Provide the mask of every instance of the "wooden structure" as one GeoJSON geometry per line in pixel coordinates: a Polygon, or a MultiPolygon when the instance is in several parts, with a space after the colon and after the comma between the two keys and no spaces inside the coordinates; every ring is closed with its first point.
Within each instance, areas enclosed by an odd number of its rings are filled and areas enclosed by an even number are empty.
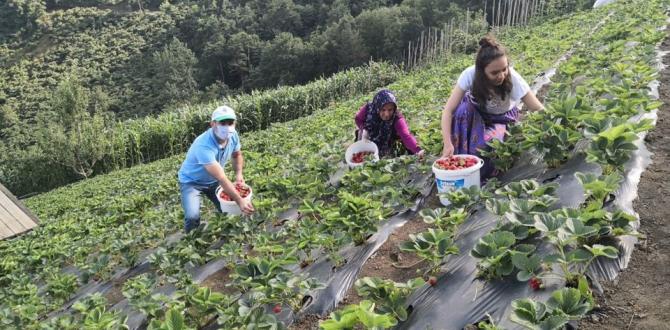
{"type": "Polygon", "coordinates": [[[0,240],[16,236],[28,231],[39,225],[38,219],[13,195],[13,194],[0,183],[0,240]]]}

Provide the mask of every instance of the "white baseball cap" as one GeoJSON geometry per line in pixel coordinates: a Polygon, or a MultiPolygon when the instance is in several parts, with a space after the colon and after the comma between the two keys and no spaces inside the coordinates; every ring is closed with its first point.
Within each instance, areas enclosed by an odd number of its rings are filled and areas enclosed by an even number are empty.
{"type": "Polygon", "coordinates": [[[219,121],[229,119],[236,120],[236,115],[234,111],[231,107],[227,106],[218,106],[220,107],[216,108],[212,114],[211,119],[213,121],[219,121]]]}

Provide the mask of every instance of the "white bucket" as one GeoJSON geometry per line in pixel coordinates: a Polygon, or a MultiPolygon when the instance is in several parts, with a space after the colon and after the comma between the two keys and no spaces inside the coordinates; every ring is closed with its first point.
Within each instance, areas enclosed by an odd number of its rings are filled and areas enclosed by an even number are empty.
{"type": "Polygon", "coordinates": [[[352,158],[355,153],[362,152],[374,152],[374,161],[379,161],[379,153],[377,145],[373,142],[368,140],[359,140],[348,147],[345,153],[345,158],[346,162],[350,168],[359,167],[357,166],[362,166],[366,162],[356,163],[352,163],[352,158]]]}
{"type": "MultiPolygon", "coordinates": [[[[239,215],[242,213],[238,205],[235,201],[228,201],[220,199],[220,194],[222,190],[222,186],[218,186],[215,193],[217,198],[219,202],[223,213],[227,213],[231,215],[239,215]]],[[[244,199],[248,201],[252,201],[251,200],[253,193],[250,186],[244,185],[250,189],[249,195],[247,195],[244,199]]]]}
{"type": "MultiPolygon", "coordinates": [[[[472,186],[480,186],[480,168],[484,165],[484,161],[479,157],[472,155],[462,154],[464,155],[453,155],[456,157],[466,157],[475,158],[478,160],[477,164],[468,168],[457,170],[444,170],[437,167],[436,166],[437,159],[433,164],[432,169],[434,174],[435,174],[438,193],[446,193],[456,189],[465,188],[472,186]]],[[[440,196],[440,201],[444,206],[448,206],[450,203],[448,199],[440,196]]]]}

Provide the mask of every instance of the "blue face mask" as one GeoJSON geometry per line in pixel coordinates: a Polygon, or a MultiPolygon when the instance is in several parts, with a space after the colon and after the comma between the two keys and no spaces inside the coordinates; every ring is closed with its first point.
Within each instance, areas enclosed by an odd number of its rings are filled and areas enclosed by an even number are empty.
{"type": "Polygon", "coordinates": [[[229,136],[235,133],[235,129],[234,125],[225,126],[217,125],[214,130],[215,135],[220,139],[223,140],[227,140],[229,136]]]}

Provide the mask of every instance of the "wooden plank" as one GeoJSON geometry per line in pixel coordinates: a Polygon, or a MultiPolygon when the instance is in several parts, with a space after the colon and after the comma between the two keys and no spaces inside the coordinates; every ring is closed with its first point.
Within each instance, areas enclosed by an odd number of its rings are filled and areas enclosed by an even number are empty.
{"type": "MultiPolygon", "coordinates": [[[[0,204],[22,227],[21,232],[34,227],[34,221],[20,208],[16,204],[16,203],[3,193],[0,193],[0,204]]],[[[7,224],[12,228],[11,224],[7,224]]]]}
{"type": "Polygon", "coordinates": [[[0,204],[0,221],[4,223],[14,234],[23,233],[27,228],[22,225],[17,218],[12,215],[7,209],[4,204],[0,204]]]}
{"type": "Polygon", "coordinates": [[[0,240],[10,237],[15,235],[5,223],[0,219],[0,240]]]}
{"type": "Polygon", "coordinates": [[[0,183],[0,192],[4,193],[4,195],[14,202],[16,206],[17,206],[28,216],[32,219],[35,224],[39,224],[40,223],[38,218],[19,200],[5,187],[0,183]]]}

